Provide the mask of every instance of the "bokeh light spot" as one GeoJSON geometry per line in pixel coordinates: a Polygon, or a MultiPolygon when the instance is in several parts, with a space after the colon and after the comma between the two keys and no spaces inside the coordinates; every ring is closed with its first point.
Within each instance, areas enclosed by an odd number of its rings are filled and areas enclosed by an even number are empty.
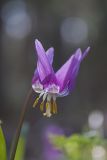
{"type": "Polygon", "coordinates": [[[61,35],[63,40],[67,43],[74,44],[78,44],[83,42],[87,39],[88,35],[88,27],[87,23],[82,19],[80,18],[68,17],[70,18],[66,18],[63,22],[61,28],[61,35]]]}
{"type": "Polygon", "coordinates": [[[103,124],[104,120],[104,116],[103,116],[102,112],[98,111],[93,111],[89,116],[88,121],[90,128],[95,129],[96,129],[100,128],[103,124]]]}
{"type": "Polygon", "coordinates": [[[31,23],[31,19],[27,11],[26,10],[26,4],[22,1],[10,1],[4,5],[2,9],[2,18],[4,26],[4,29],[7,34],[11,37],[18,39],[21,39],[25,37],[30,33],[32,25],[31,23]]]}

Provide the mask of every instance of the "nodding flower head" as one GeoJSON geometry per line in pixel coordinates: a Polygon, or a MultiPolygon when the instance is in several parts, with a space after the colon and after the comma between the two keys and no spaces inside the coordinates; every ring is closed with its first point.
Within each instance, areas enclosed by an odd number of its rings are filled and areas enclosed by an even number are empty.
{"type": "Polygon", "coordinates": [[[51,117],[52,114],[56,114],[57,113],[57,109],[56,98],[58,97],[62,97],[68,95],[73,89],[75,85],[75,80],[79,70],[80,64],[81,62],[88,53],[90,49],[90,47],[89,47],[82,53],[81,49],[77,49],[75,53],[71,56],[61,68],[55,73],[52,66],[53,59],[54,53],[54,48],[49,48],[46,52],[42,45],[40,41],[36,40],[35,39],[35,43],[36,53],[38,58],[37,63],[37,67],[35,70],[34,75],[32,81],[32,86],[33,90],[37,93],[39,93],[39,96],[35,101],[33,105],[34,108],[37,104],[38,104],[40,99],[42,98],[42,101],[40,105],[40,109],[43,113],[44,116],[51,117]]]}

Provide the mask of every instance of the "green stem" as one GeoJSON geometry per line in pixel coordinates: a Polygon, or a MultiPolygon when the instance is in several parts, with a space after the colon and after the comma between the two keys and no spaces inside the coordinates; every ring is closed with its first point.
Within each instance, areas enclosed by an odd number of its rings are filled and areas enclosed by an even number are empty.
{"type": "Polygon", "coordinates": [[[31,88],[28,94],[22,109],[19,120],[17,130],[16,128],[16,133],[14,138],[13,141],[10,155],[10,160],[14,160],[15,158],[16,151],[19,139],[21,130],[25,116],[29,105],[28,104],[32,96],[33,91],[31,88]]]}

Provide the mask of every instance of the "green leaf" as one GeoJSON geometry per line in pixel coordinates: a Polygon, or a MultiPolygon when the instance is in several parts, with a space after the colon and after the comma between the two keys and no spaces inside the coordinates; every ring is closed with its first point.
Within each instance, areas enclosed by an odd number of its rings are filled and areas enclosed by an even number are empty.
{"type": "Polygon", "coordinates": [[[19,140],[16,153],[15,158],[15,160],[23,160],[25,151],[25,146],[26,142],[25,138],[21,136],[19,139],[19,140]]]}
{"type": "Polygon", "coordinates": [[[1,127],[0,125],[0,160],[6,160],[7,159],[6,146],[5,138],[1,127]]]}
{"type": "Polygon", "coordinates": [[[23,160],[24,158],[26,146],[27,135],[29,130],[29,125],[26,123],[24,123],[22,129],[18,144],[15,157],[15,160],[23,160]]]}

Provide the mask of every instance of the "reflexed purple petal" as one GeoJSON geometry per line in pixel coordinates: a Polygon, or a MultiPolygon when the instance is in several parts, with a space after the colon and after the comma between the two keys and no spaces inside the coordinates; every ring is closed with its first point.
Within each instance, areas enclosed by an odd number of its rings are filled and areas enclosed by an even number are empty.
{"type": "Polygon", "coordinates": [[[39,78],[37,69],[35,69],[34,75],[32,79],[32,84],[34,84],[39,78]]]}
{"type": "Polygon", "coordinates": [[[41,80],[42,83],[44,81],[48,78],[49,79],[53,73],[53,70],[48,58],[46,55],[45,51],[41,43],[37,40],[36,39],[35,44],[37,52],[38,58],[37,68],[40,80],[41,80]]]}
{"type": "Polygon", "coordinates": [[[49,48],[46,52],[46,54],[51,65],[52,65],[53,61],[54,53],[54,48],[50,47],[52,48],[49,48]]]}
{"type": "Polygon", "coordinates": [[[42,45],[40,41],[36,39],[35,41],[35,45],[38,57],[41,57],[41,53],[42,55],[45,54],[45,50],[42,45]]]}
{"type": "Polygon", "coordinates": [[[89,52],[90,48],[89,46],[84,52],[82,55],[80,62],[75,66],[75,69],[72,74],[68,85],[68,90],[72,90],[74,88],[75,84],[75,80],[77,76],[80,66],[81,61],[86,57],[89,52]]]}
{"type": "Polygon", "coordinates": [[[90,47],[88,47],[84,52],[82,56],[82,60],[86,57],[90,50],[90,47]]]}
{"type": "Polygon", "coordinates": [[[75,80],[78,74],[79,69],[80,67],[80,63],[78,63],[75,68],[75,69],[72,74],[70,78],[70,80],[68,84],[68,87],[67,85],[69,92],[71,89],[72,91],[75,86],[75,80]]]}
{"type": "Polygon", "coordinates": [[[80,62],[81,60],[82,54],[80,49],[78,49],[75,53],[75,54],[71,56],[69,60],[56,72],[56,77],[59,83],[60,87],[60,91],[63,91],[67,86],[77,67],[77,66],[80,62]]]}
{"type": "MultiPolygon", "coordinates": [[[[52,48],[49,48],[46,52],[46,54],[51,65],[53,63],[54,49],[55,48],[50,47],[52,48]]],[[[32,85],[33,84],[39,79],[38,70],[36,68],[34,74],[32,81],[32,85]]]]}
{"type": "Polygon", "coordinates": [[[51,77],[51,72],[50,75],[39,60],[37,63],[37,69],[39,77],[42,83],[46,83],[46,81],[49,81],[51,77]]]}

